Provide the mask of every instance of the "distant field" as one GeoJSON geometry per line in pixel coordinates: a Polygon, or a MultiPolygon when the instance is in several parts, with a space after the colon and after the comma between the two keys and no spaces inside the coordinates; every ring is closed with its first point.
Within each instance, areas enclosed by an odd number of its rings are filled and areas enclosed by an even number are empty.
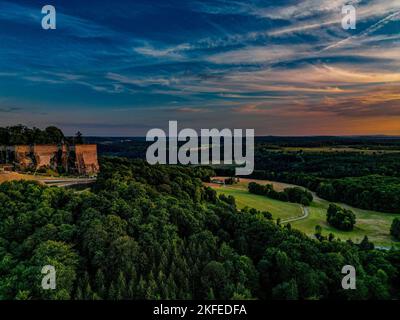
{"type": "MultiPolygon", "coordinates": [[[[400,151],[400,150],[396,150],[374,149],[366,149],[347,147],[293,147],[284,147],[279,150],[289,151],[293,151],[296,152],[300,151],[307,152],[357,152],[366,154],[381,153],[399,153],[400,151]]],[[[274,151],[276,150],[272,150],[270,151],[274,151]]]]}
{"type": "Polygon", "coordinates": [[[342,204],[338,204],[351,210],[355,213],[357,221],[354,230],[350,232],[346,232],[338,230],[330,226],[326,222],[326,212],[329,202],[320,198],[313,202],[309,208],[310,215],[307,219],[293,222],[292,226],[302,231],[310,236],[314,234],[316,225],[320,225],[322,228],[324,236],[333,233],[335,237],[344,240],[350,239],[355,242],[360,242],[366,234],[372,242],[378,245],[387,246],[396,245],[400,245],[400,243],[394,242],[389,233],[391,224],[395,217],[400,217],[400,215],[363,210],[342,204]]]}
{"type": "Polygon", "coordinates": [[[221,187],[217,189],[218,194],[231,195],[235,197],[237,206],[241,209],[247,206],[247,207],[254,208],[261,211],[267,211],[271,213],[274,218],[280,217],[282,219],[287,219],[302,216],[302,211],[300,206],[296,204],[283,202],[272,199],[267,198],[259,195],[251,194],[245,190],[226,187],[221,187]]]}
{"type": "MultiPolygon", "coordinates": [[[[240,178],[240,182],[236,184],[228,186],[224,186],[224,188],[235,189],[247,190],[247,187],[250,182],[256,182],[260,184],[271,184],[273,185],[275,190],[279,191],[283,191],[284,189],[289,187],[293,187],[295,185],[290,184],[272,181],[266,180],[249,179],[245,178],[240,178]]],[[[221,186],[217,184],[207,184],[214,188],[218,188],[217,189],[221,188],[221,186]]],[[[213,177],[216,179],[220,180],[224,180],[226,178],[224,177],[213,177]]]]}
{"type": "MultiPolygon", "coordinates": [[[[393,241],[389,233],[390,228],[392,221],[395,217],[400,217],[400,214],[391,214],[364,210],[356,208],[343,204],[338,205],[351,209],[356,214],[357,222],[353,231],[349,232],[345,232],[334,229],[326,223],[326,211],[330,202],[317,197],[313,192],[314,197],[314,201],[308,209],[309,213],[308,217],[291,223],[293,227],[312,237],[315,232],[315,226],[320,225],[325,236],[332,232],[338,239],[346,240],[350,239],[355,242],[360,242],[365,235],[377,245],[387,247],[394,245],[400,247],[400,243],[393,241]]],[[[262,196],[252,194],[247,191],[248,182],[255,181],[261,184],[271,183],[277,191],[289,186],[294,186],[288,184],[263,180],[241,179],[240,183],[230,186],[222,186],[215,184],[207,184],[212,187],[220,194],[231,195],[235,197],[238,207],[242,208],[246,206],[262,210],[271,212],[274,219],[280,218],[284,220],[297,217],[302,216],[301,206],[297,204],[288,203],[275,200],[262,196]]]]}

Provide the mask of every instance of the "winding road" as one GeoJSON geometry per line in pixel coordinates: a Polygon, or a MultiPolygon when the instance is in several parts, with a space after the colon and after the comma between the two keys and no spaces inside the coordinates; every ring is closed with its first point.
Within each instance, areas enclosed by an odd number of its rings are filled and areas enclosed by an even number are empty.
{"type": "Polygon", "coordinates": [[[300,220],[306,219],[309,215],[309,211],[307,207],[301,206],[301,207],[303,214],[302,216],[298,217],[291,218],[287,219],[281,221],[281,223],[288,223],[300,220]]]}

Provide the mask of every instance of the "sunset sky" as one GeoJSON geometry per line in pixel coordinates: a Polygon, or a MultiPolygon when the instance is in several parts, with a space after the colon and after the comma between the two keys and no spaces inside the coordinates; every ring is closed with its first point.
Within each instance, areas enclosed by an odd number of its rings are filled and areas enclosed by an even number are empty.
{"type": "Polygon", "coordinates": [[[257,135],[350,135],[373,134],[400,135],[400,0],[363,1],[323,0],[294,1],[290,0],[192,0],[78,1],[74,0],[18,1],[0,1],[0,126],[19,124],[41,127],[57,125],[70,135],[79,130],[86,135],[118,136],[143,135],[151,128],[167,128],[169,120],[178,120],[180,128],[254,128],[257,135]],[[57,12],[57,30],[41,29],[41,7],[47,4],[55,5],[57,12]],[[357,30],[343,30],[341,23],[344,4],[353,4],[357,10],[357,30]]]}

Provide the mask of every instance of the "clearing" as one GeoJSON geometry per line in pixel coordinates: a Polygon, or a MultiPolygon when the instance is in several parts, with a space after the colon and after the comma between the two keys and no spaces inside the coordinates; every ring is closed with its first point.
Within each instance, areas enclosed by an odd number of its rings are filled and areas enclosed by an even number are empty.
{"type": "MultiPolygon", "coordinates": [[[[326,221],[326,211],[330,202],[320,198],[313,193],[314,199],[311,205],[303,211],[301,205],[274,200],[266,197],[249,193],[247,187],[249,182],[256,182],[260,184],[272,184],[276,190],[280,191],[287,187],[293,187],[294,185],[266,180],[244,179],[240,179],[239,183],[232,185],[221,185],[210,183],[206,184],[216,190],[218,194],[231,195],[235,197],[238,208],[249,207],[264,211],[270,211],[274,219],[281,218],[283,223],[289,221],[293,227],[305,233],[310,236],[314,236],[316,224],[321,226],[323,235],[334,234],[336,238],[344,240],[350,239],[355,242],[360,242],[366,234],[372,242],[382,247],[400,246],[399,242],[394,241],[390,234],[390,227],[392,222],[395,217],[400,217],[400,215],[359,209],[340,203],[336,203],[351,210],[355,213],[357,221],[353,231],[347,232],[338,230],[328,225],[326,221]]],[[[215,177],[214,179],[225,179],[222,177],[215,177]]]]}

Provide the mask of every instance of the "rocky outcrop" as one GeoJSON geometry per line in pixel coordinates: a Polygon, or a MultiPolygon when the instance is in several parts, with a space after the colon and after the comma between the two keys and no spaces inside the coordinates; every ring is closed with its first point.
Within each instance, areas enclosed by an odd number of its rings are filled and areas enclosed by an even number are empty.
{"type": "Polygon", "coordinates": [[[97,155],[97,145],[75,145],[76,168],[77,168],[79,174],[85,174],[90,175],[99,172],[99,167],[97,155]]]}
{"type": "Polygon", "coordinates": [[[15,161],[16,162],[22,167],[28,167],[32,165],[33,161],[31,157],[31,150],[30,146],[22,145],[17,146],[11,147],[11,151],[14,153],[15,161]]]}
{"type": "Polygon", "coordinates": [[[35,164],[37,168],[49,167],[54,168],[58,163],[58,155],[59,147],[56,145],[35,145],[33,148],[33,154],[35,158],[35,164]]]}
{"type": "Polygon", "coordinates": [[[0,163],[7,164],[13,164],[15,169],[24,170],[30,169],[35,170],[46,168],[56,170],[63,168],[65,172],[83,175],[93,175],[99,172],[99,167],[97,155],[97,145],[76,145],[72,146],[62,145],[36,145],[32,146],[26,145],[18,145],[16,146],[0,146],[0,163]]]}

